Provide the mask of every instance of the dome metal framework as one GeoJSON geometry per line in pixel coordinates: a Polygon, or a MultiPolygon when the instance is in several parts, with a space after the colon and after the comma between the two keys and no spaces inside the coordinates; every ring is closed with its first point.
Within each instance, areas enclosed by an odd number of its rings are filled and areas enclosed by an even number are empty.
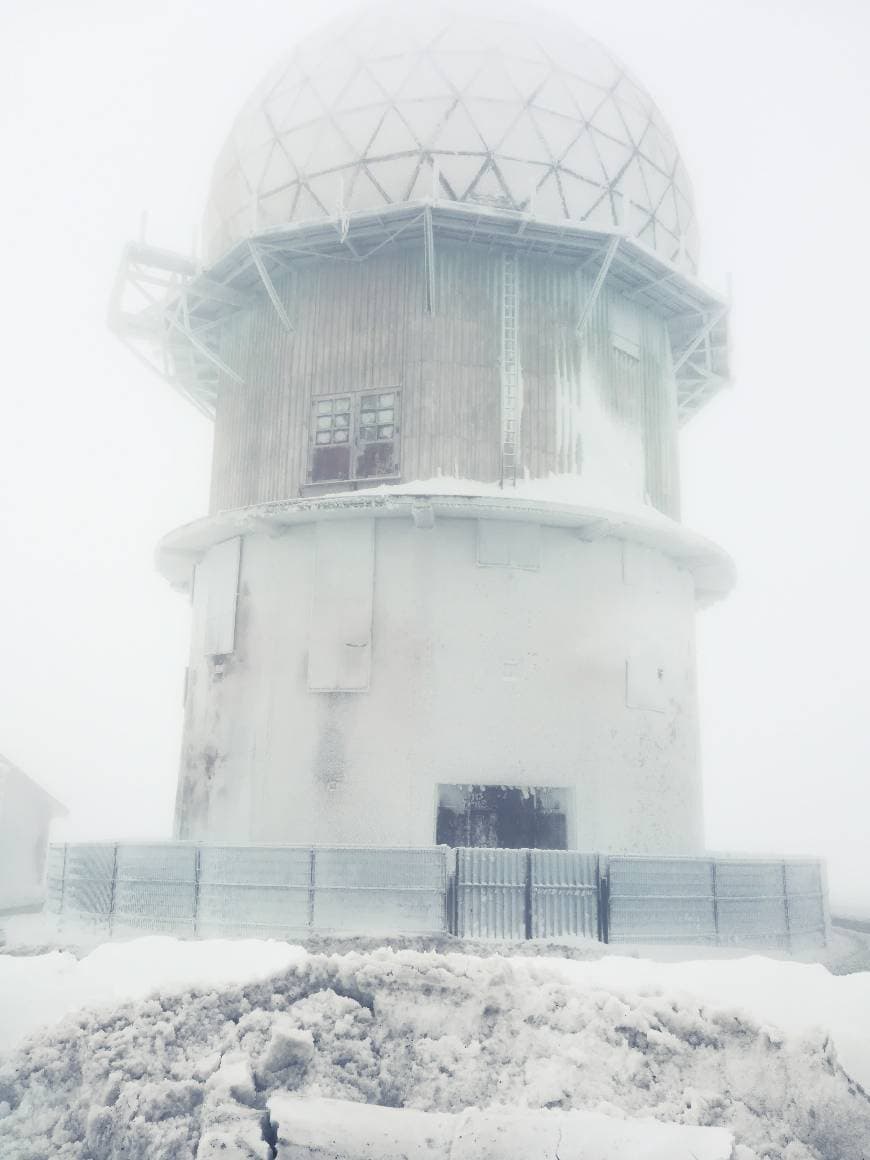
{"type": "Polygon", "coordinates": [[[575,320],[578,337],[604,284],[665,319],[670,336],[681,423],[695,415],[730,379],[729,300],[697,280],[698,233],[690,183],[672,135],[648,94],[603,46],[558,17],[507,1],[490,19],[443,5],[425,15],[394,5],[364,10],[304,41],[259,87],[238,120],[216,164],[207,212],[205,261],[138,241],[125,247],[110,304],[109,324],[131,351],[205,414],[213,417],[222,380],[244,387],[243,375],[221,356],[221,330],[229,317],[267,296],[288,333],[294,331],[293,307],[282,298],[282,281],[299,261],[365,262],[387,245],[420,246],[426,271],[426,311],[437,314],[433,276],[441,242],[497,247],[506,253],[556,258],[595,273],[592,291],[575,320]]]}
{"type": "Polygon", "coordinates": [[[672,134],[650,96],[604,46],[561,19],[526,6],[489,16],[448,6],[422,13],[409,7],[390,4],[360,12],[306,40],[268,76],[243,109],[218,160],[206,218],[206,251],[214,261],[241,238],[270,226],[382,208],[428,197],[526,212],[543,221],[568,221],[624,230],[671,263],[692,272],[697,269],[698,235],[690,181],[672,134]]]}

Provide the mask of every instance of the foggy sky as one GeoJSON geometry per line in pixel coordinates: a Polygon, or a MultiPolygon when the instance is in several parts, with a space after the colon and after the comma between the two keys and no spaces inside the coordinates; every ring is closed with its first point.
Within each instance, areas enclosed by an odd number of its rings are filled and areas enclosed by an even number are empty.
{"type": "MultiPolygon", "coordinates": [[[[74,838],[167,837],[171,830],[189,623],[188,606],[153,570],[153,549],[162,534],[207,510],[211,425],[129,355],[105,328],[108,299],[123,243],[139,234],[141,211],[148,209],[148,241],[189,252],[205,201],[212,163],[241,103],[284,46],[339,5],[296,6],[275,0],[162,2],[33,0],[5,11],[0,63],[3,356],[0,401],[0,640],[0,749],[66,803],[72,813],[61,834],[74,838]]],[[[625,60],[647,86],[671,123],[694,182],[702,231],[701,277],[718,289],[733,275],[736,386],[718,397],[683,433],[684,520],[735,555],[740,584],[729,600],[698,616],[698,643],[708,845],[713,849],[826,854],[834,896],[870,896],[870,731],[867,606],[869,587],[867,452],[870,386],[864,349],[870,288],[870,86],[864,58],[870,38],[870,7],[861,0],[590,0],[562,7],[625,60]]]]}

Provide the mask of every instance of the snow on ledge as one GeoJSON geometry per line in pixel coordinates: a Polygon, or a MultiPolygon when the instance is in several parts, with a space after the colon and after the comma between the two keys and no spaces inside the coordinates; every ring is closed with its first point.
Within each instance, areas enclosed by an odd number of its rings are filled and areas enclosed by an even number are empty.
{"type": "Polygon", "coordinates": [[[270,1116],[277,1129],[277,1160],[323,1160],[350,1156],[357,1160],[409,1160],[413,1157],[429,1160],[549,1160],[731,1160],[735,1140],[727,1129],[666,1123],[647,1117],[628,1120],[589,1111],[513,1110],[507,1107],[471,1108],[459,1114],[426,1112],[408,1108],[393,1108],[333,1099],[305,1098],[278,1092],[267,1101],[270,1116]]]}
{"type": "Polygon", "coordinates": [[[575,529],[586,539],[616,537],[658,550],[682,563],[694,575],[698,602],[703,605],[725,596],[735,585],[734,563],[723,549],[648,504],[593,487],[579,475],[554,475],[547,478],[521,481],[515,487],[457,477],[439,476],[431,479],[307,495],[301,498],[271,501],[218,513],[178,528],[162,539],[157,552],[157,567],[175,587],[188,588],[194,564],[209,547],[235,536],[322,519],[347,519],[357,515],[417,518],[423,508],[431,517],[448,518],[522,520],[575,529]]]}

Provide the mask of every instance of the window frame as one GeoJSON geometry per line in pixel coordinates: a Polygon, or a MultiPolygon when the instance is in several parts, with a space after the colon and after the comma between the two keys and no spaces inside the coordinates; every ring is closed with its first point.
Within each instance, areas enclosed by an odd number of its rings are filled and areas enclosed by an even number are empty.
{"type": "Polygon", "coordinates": [[[309,410],[308,441],[308,457],[305,487],[353,485],[401,478],[400,454],[401,450],[402,389],[396,385],[375,388],[369,387],[311,396],[309,410]],[[313,479],[316,451],[326,448],[348,448],[348,474],[346,478],[313,479]],[[395,470],[386,474],[358,475],[357,470],[360,457],[365,448],[378,445],[392,445],[395,470]],[[348,430],[348,438],[344,440],[331,439],[327,442],[317,442],[318,433],[327,430],[320,420],[345,414],[349,416],[347,429],[332,422],[328,430],[333,435],[338,431],[348,430]],[[325,404],[349,399],[349,411],[318,411],[325,404]],[[368,408],[363,405],[368,399],[375,398],[379,403],[382,396],[392,396],[392,405],[384,404],[368,408]],[[363,426],[363,414],[374,415],[376,420],[373,425],[363,426]],[[380,413],[391,412],[391,421],[379,422],[380,413]],[[363,430],[374,430],[376,437],[362,439],[363,430]],[[380,436],[380,429],[391,426],[392,433],[388,436],[380,436]]]}

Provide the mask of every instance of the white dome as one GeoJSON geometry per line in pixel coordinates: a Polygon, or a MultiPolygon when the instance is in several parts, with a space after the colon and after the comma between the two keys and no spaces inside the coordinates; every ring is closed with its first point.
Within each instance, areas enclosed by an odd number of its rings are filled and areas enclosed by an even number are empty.
{"type": "Polygon", "coordinates": [[[210,259],[218,259],[233,243],[263,228],[434,197],[528,212],[543,220],[625,228],[670,262],[696,270],[698,242],[691,186],[672,134],[651,98],[605,47],[559,17],[530,8],[502,9],[494,17],[446,6],[423,12],[406,3],[360,10],[301,43],[265,80],[242,111],[216,164],[206,221],[206,248],[210,259]]]}

